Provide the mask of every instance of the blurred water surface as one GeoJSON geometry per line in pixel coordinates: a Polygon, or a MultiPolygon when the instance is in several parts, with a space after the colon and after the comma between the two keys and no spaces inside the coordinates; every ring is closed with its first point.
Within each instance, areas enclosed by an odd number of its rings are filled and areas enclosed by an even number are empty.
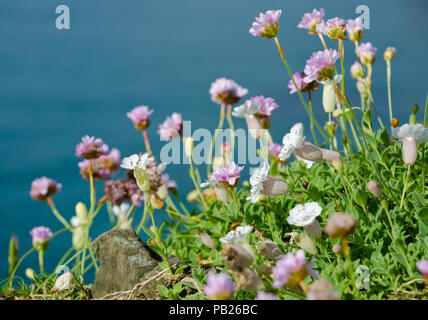
{"type": "MultiPolygon", "coordinates": [[[[280,38],[293,71],[300,71],[313,51],[321,49],[319,39],[296,27],[302,15],[314,8],[325,7],[327,17],[356,18],[356,5],[365,4],[370,7],[371,29],[366,32],[365,41],[371,41],[380,51],[374,67],[374,96],[381,113],[387,120],[387,102],[383,51],[388,45],[397,47],[397,56],[393,63],[393,103],[395,115],[406,121],[412,103],[424,104],[427,91],[427,50],[428,2],[423,0],[399,1],[320,1],[310,0],[297,2],[273,0],[159,1],[137,0],[11,1],[1,0],[0,5],[0,150],[0,279],[7,276],[7,252],[9,236],[14,232],[19,238],[21,255],[32,246],[29,232],[34,226],[45,225],[55,230],[61,228],[45,204],[33,201],[28,194],[32,179],[45,175],[63,183],[63,191],[53,199],[67,220],[73,215],[76,201],[88,201],[88,184],[80,177],[74,152],[75,145],[83,135],[88,134],[103,138],[111,147],[117,147],[126,155],[143,150],[142,138],[125,115],[135,105],[146,104],[155,109],[149,131],[154,151],[158,153],[162,145],[156,133],[158,124],[171,112],[181,112],[184,119],[191,120],[193,128],[216,128],[219,107],[210,101],[208,91],[211,81],[223,76],[231,78],[250,90],[250,95],[262,95],[274,97],[280,105],[273,119],[272,135],[278,143],[283,135],[297,120],[307,123],[307,116],[296,95],[290,96],[286,85],[289,80],[272,41],[252,37],[248,32],[254,17],[267,9],[282,9],[280,38]],[[71,30],[58,31],[55,27],[55,7],[61,4],[69,5],[71,12],[71,30]]],[[[51,271],[71,243],[71,234],[63,234],[53,241],[45,256],[47,271],[51,271]]],[[[168,172],[178,183],[183,197],[191,189],[190,180],[181,166],[169,166],[168,172]]],[[[93,233],[94,237],[111,227],[105,211],[96,218],[93,233]]],[[[321,106],[320,94],[316,93],[314,113],[322,123],[326,118],[321,106]]],[[[37,258],[35,253],[24,262],[20,274],[29,266],[37,268],[37,258]]],[[[346,68],[355,60],[351,43],[347,43],[346,68]]],[[[360,102],[353,83],[349,81],[352,89],[350,95],[356,105],[360,102]]],[[[235,126],[245,126],[244,120],[237,120],[235,126]]]]}

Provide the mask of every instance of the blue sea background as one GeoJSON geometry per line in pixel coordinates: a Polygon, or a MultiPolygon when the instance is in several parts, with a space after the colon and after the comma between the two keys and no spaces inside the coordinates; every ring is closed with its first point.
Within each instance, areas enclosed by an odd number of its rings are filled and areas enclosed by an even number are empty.
{"type": "MultiPolygon", "coordinates": [[[[149,132],[155,155],[165,143],[160,141],[156,132],[159,123],[173,112],[180,112],[185,120],[192,120],[192,129],[205,128],[213,129],[217,126],[219,106],[210,101],[208,91],[212,81],[223,76],[233,79],[249,90],[249,95],[263,95],[275,98],[280,106],[273,116],[272,135],[277,143],[297,120],[308,124],[308,117],[297,95],[289,95],[287,84],[289,79],[272,41],[251,36],[248,31],[255,16],[268,9],[282,9],[280,40],[293,71],[301,71],[312,52],[322,48],[319,39],[296,27],[303,13],[322,7],[326,9],[326,17],[356,18],[355,8],[362,3],[370,7],[370,30],[366,30],[364,41],[370,41],[380,50],[374,68],[374,98],[384,121],[388,124],[386,74],[383,52],[388,45],[397,47],[397,56],[393,63],[392,93],[394,113],[403,123],[407,121],[411,105],[417,102],[423,110],[427,93],[428,2],[424,0],[394,1],[381,0],[371,1],[275,1],[271,0],[161,1],[136,0],[10,1],[1,0],[0,5],[0,196],[0,279],[7,277],[8,242],[12,232],[19,237],[20,255],[32,247],[29,232],[34,226],[45,225],[56,231],[62,227],[45,204],[32,200],[29,195],[31,180],[44,175],[63,183],[63,191],[53,198],[59,210],[69,220],[74,214],[74,206],[78,201],[89,202],[88,183],[80,177],[74,150],[81,137],[87,134],[102,137],[109,146],[119,148],[124,156],[144,150],[141,134],[135,131],[125,112],[144,103],[155,110],[149,132]],[[71,12],[71,30],[56,30],[55,25],[55,8],[61,4],[69,5],[71,12]]],[[[45,256],[47,272],[52,272],[59,260],[71,244],[71,233],[63,233],[52,241],[45,256]]],[[[183,198],[193,186],[182,165],[171,165],[166,170],[177,183],[183,198]]],[[[104,209],[96,219],[92,234],[94,238],[111,227],[107,214],[104,209]]],[[[313,112],[322,124],[327,119],[321,105],[321,92],[316,92],[313,112]]],[[[37,269],[37,254],[32,254],[23,263],[18,274],[22,276],[26,267],[37,269]]],[[[352,43],[346,43],[346,71],[355,60],[352,43]]],[[[359,97],[352,79],[348,79],[351,100],[358,106],[359,97]]],[[[245,121],[235,120],[236,127],[245,127],[245,121]]],[[[99,196],[103,185],[98,185],[99,196]]]]}

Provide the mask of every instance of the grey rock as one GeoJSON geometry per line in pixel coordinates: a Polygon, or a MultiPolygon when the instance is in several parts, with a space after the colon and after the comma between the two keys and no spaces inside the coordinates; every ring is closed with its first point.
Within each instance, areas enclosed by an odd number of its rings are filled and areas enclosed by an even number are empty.
{"type": "MultiPolygon", "coordinates": [[[[141,241],[133,230],[115,229],[102,234],[98,238],[93,241],[93,246],[100,264],[100,268],[97,274],[92,290],[92,294],[94,298],[102,298],[109,294],[128,291],[133,289],[137,284],[141,284],[154,277],[155,279],[144,285],[143,288],[138,290],[140,299],[155,299],[157,291],[156,288],[160,279],[153,276],[163,270],[157,265],[163,260],[155,252],[142,241],[141,241]]],[[[163,273],[164,279],[167,272],[163,273]]]]}

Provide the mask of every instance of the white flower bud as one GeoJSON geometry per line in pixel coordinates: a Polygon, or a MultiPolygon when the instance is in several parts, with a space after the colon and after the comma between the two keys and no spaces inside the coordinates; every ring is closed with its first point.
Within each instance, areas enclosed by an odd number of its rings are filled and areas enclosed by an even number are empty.
{"type": "Polygon", "coordinates": [[[335,84],[333,83],[328,83],[323,86],[323,103],[324,111],[327,113],[333,113],[336,105],[336,100],[337,98],[335,90],[335,84]]]}
{"type": "Polygon", "coordinates": [[[406,137],[402,142],[402,152],[403,162],[407,165],[412,165],[416,162],[417,158],[417,142],[415,138],[413,137],[406,137]]]}

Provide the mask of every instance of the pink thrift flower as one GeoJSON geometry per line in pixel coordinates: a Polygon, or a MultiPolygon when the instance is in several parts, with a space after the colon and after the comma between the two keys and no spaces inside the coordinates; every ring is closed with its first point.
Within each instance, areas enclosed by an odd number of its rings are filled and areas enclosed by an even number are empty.
{"type": "Polygon", "coordinates": [[[309,34],[315,34],[317,33],[316,29],[316,25],[320,24],[323,20],[325,13],[325,11],[322,7],[319,11],[315,9],[314,8],[312,12],[306,13],[304,14],[301,21],[300,22],[297,27],[299,28],[306,29],[308,30],[309,34]]]}
{"type": "Polygon", "coordinates": [[[30,195],[34,200],[41,201],[45,201],[52,195],[61,191],[62,187],[62,185],[61,184],[56,182],[56,181],[46,177],[40,177],[42,178],[35,179],[32,183],[31,188],[30,195]]]}
{"type": "Polygon", "coordinates": [[[364,33],[363,32],[363,26],[361,18],[357,17],[355,20],[349,19],[346,24],[346,32],[348,33],[350,40],[355,41],[360,41],[362,38],[364,33]]]}
{"type": "Polygon", "coordinates": [[[252,103],[252,104],[256,103],[260,106],[258,111],[257,113],[261,115],[270,117],[273,111],[280,107],[279,106],[275,101],[273,98],[266,98],[263,96],[254,96],[256,97],[252,97],[250,101],[247,101],[247,103],[252,103]]]}
{"type": "Polygon", "coordinates": [[[248,93],[247,89],[240,86],[234,81],[223,77],[218,79],[214,82],[211,85],[209,92],[211,96],[211,100],[219,104],[233,104],[237,103],[240,99],[248,93]]]}
{"type": "MultiPolygon", "coordinates": [[[[119,149],[113,148],[110,153],[106,155],[102,155],[98,158],[92,160],[92,173],[94,178],[100,180],[107,180],[111,179],[113,173],[117,171],[120,167],[120,154],[119,149]]],[[[89,180],[90,172],[90,160],[85,159],[77,164],[80,169],[80,173],[84,179],[89,180]]]]}
{"type": "Polygon", "coordinates": [[[417,266],[418,271],[425,277],[428,277],[428,260],[423,259],[419,261],[416,266],[417,266]]]}
{"type": "Polygon", "coordinates": [[[306,92],[310,90],[317,90],[318,88],[318,83],[315,81],[308,83],[302,80],[306,77],[306,74],[303,72],[301,73],[296,73],[293,75],[294,81],[294,83],[291,79],[288,84],[288,88],[290,89],[290,94],[292,94],[297,92],[299,91],[295,88],[297,87],[302,92],[306,92]]]}
{"type": "Polygon", "coordinates": [[[269,146],[269,152],[272,157],[274,157],[278,156],[282,149],[282,146],[278,144],[274,143],[269,146]]]}
{"type": "Polygon", "coordinates": [[[252,27],[249,31],[253,36],[258,36],[268,38],[275,38],[280,28],[279,23],[279,19],[282,13],[282,10],[269,10],[265,13],[260,13],[259,16],[255,18],[255,22],[253,22],[252,27]]]}
{"type": "Polygon", "coordinates": [[[277,261],[275,265],[272,269],[274,276],[274,280],[273,287],[278,288],[288,284],[292,286],[297,286],[300,282],[304,280],[306,276],[310,273],[306,260],[305,255],[303,250],[298,250],[295,255],[292,253],[287,254],[277,261]]]}
{"type": "Polygon", "coordinates": [[[139,130],[144,130],[149,126],[150,122],[149,118],[150,116],[154,111],[155,110],[150,110],[148,106],[138,106],[134,108],[134,109],[127,113],[127,117],[133,122],[136,129],[139,130]]]}
{"type": "Polygon", "coordinates": [[[171,140],[176,137],[178,137],[181,135],[183,127],[183,122],[181,114],[177,113],[173,113],[170,118],[168,115],[167,119],[159,126],[158,134],[159,133],[162,140],[171,140]]]}
{"type": "Polygon", "coordinates": [[[362,63],[366,65],[370,65],[374,63],[376,57],[377,49],[378,48],[373,47],[371,43],[367,42],[368,43],[363,43],[359,45],[359,49],[358,54],[360,58],[362,63]]]}
{"type": "Polygon", "coordinates": [[[53,234],[51,230],[49,228],[42,226],[41,226],[33,228],[30,232],[31,237],[32,236],[33,245],[46,242],[53,234]]]}
{"type": "Polygon", "coordinates": [[[323,34],[329,37],[330,39],[334,40],[343,39],[341,40],[346,40],[346,24],[345,20],[337,17],[335,17],[335,18],[327,20],[327,22],[322,21],[321,23],[316,26],[316,31],[321,34],[323,34]]]}
{"type": "Polygon", "coordinates": [[[102,139],[97,138],[96,140],[95,137],[90,137],[87,135],[83,137],[82,138],[82,142],[76,145],[76,156],[78,157],[82,157],[86,159],[95,159],[104,154],[108,153],[109,149],[107,145],[103,143],[102,139]]]}
{"type": "Polygon", "coordinates": [[[209,273],[207,278],[207,282],[204,287],[204,292],[207,298],[211,300],[226,300],[230,299],[233,295],[235,290],[233,283],[230,279],[228,275],[224,273],[218,274],[213,273],[209,273]]]}
{"type": "Polygon", "coordinates": [[[243,169],[245,167],[239,167],[236,163],[232,162],[227,164],[225,165],[227,166],[217,168],[214,172],[210,177],[209,181],[211,182],[215,182],[232,187],[236,186],[239,181],[240,177],[240,173],[243,169]]]}
{"type": "Polygon", "coordinates": [[[307,60],[304,72],[306,75],[303,80],[307,83],[318,80],[319,81],[323,81],[332,78],[334,74],[335,68],[334,66],[337,60],[340,56],[340,53],[333,49],[327,50],[314,52],[310,59],[307,60]]]}

